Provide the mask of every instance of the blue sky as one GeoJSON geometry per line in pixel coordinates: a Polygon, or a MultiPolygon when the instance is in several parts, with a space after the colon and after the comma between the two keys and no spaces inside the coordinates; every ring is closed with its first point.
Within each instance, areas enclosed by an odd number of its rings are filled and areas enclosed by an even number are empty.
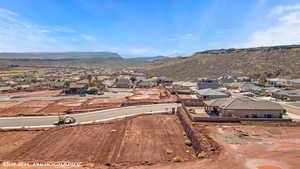
{"type": "Polygon", "coordinates": [[[0,52],[42,52],[65,51],[108,51],[117,52],[124,56],[130,57],[135,56],[143,56],[166,55],[170,56],[185,55],[190,55],[198,51],[211,49],[249,47],[290,44],[300,44],[300,0],[2,0],[0,6],[0,52]]]}

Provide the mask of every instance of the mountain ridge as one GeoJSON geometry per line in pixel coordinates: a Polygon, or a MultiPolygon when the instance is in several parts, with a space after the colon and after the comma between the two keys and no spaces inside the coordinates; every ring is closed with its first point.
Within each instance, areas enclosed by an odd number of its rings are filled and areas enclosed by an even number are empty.
{"type": "MultiPolygon", "coordinates": [[[[170,62],[168,61],[150,69],[144,71],[151,76],[166,76],[174,79],[175,80],[189,80],[194,81],[201,77],[217,78],[217,77],[225,75],[258,77],[264,73],[274,77],[281,76],[296,77],[300,77],[300,45],[284,45],[280,46],[260,47],[255,48],[227,49],[209,50],[197,52],[191,56],[174,59],[170,62]]],[[[163,63],[163,60],[159,61],[163,63]]]]}

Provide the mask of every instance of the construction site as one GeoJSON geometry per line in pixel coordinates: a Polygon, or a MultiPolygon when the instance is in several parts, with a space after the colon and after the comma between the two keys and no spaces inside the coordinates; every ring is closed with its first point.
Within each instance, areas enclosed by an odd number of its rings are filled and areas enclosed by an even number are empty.
{"type": "Polygon", "coordinates": [[[28,93],[10,93],[11,96],[7,95],[3,95],[0,97],[5,98],[0,100],[0,117],[30,116],[48,116],[62,114],[70,114],[74,113],[108,109],[134,105],[149,104],[167,103],[171,103],[176,102],[176,97],[172,96],[165,88],[137,89],[109,88],[107,93],[109,93],[108,96],[83,97],[73,96],[69,96],[65,97],[60,95],[61,91],[48,91],[28,93]]]}
{"type": "MultiPolygon", "coordinates": [[[[297,169],[300,164],[296,157],[300,157],[300,123],[288,121],[274,121],[202,122],[193,120],[190,111],[203,112],[202,102],[191,95],[174,94],[165,88],[139,89],[124,89],[112,88],[110,92],[122,95],[126,92],[126,97],[85,97],[42,100],[2,101],[0,105],[1,116],[26,116],[67,114],[71,115],[82,114],[99,110],[108,110],[113,108],[132,107],[146,105],[152,106],[156,103],[168,103],[181,102],[175,110],[170,111],[127,116],[101,122],[92,122],[87,124],[65,125],[52,128],[32,128],[4,129],[0,130],[0,162],[25,162],[29,163],[62,161],[73,162],[80,162],[80,166],[71,167],[61,166],[57,168],[127,168],[180,169],[184,168],[195,169],[201,168],[216,169],[297,169]]],[[[15,166],[6,166],[0,165],[0,168],[18,168],[15,166]]],[[[52,168],[48,166],[39,167],[32,166],[24,168],[52,168]]],[[[44,97],[47,93],[42,96],[33,93],[34,97],[44,97]]]]}
{"type": "Polygon", "coordinates": [[[202,168],[217,169],[226,167],[232,169],[295,169],[299,166],[299,162],[296,157],[300,156],[300,128],[298,123],[251,123],[247,124],[235,123],[214,123],[192,122],[183,107],[179,107],[175,114],[169,113],[164,113],[153,115],[140,115],[98,123],[88,124],[82,124],[74,126],[65,126],[53,128],[35,129],[26,129],[4,130],[0,130],[0,162],[16,162],[20,161],[29,163],[38,162],[64,161],[75,162],[81,162],[80,166],[74,168],[167,168],[165,169],[175,168],[179,169],[184,168],[202,168]]]}
{"type": "Polygon", "coordinates": [[[160,163],[180,162],[194,160],[197,158],[193,148],[188,144],[189,140],[179,122],[174,115],[166,114],[153,115],[138,116],[96,124],[73,126],[39,130],[17,131],[0,131],[1,138],[0,157],[1,161],[26,161],[30,162],[37,161],[78,161],[83,162],[88,166],[92,164],[95,166],[118,167],[142,165],[152,165],[160,163]]]}

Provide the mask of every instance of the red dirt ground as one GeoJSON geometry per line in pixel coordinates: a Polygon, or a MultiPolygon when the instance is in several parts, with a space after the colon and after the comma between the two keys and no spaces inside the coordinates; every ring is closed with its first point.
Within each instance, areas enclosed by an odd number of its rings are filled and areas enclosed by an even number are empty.
{"type": "Polygon", "coordinates": [[[160,90],[155,88],[148,89],[144,89],[139,88],[135,89],[134,89],[133,93],[135,94],[133,96],[129,96],[128,99],[131,100],[135,100],[152,99],[160,99],[160,90]]]}
{"type": "Polygon", "coordinates": [[[0,112],[3,110],[7,109],[21,103],[22,102],[12,101],[1,101],[0,104],[0,112]]]}
{"type": "Polygon", "coordinates": [[[131,88],[107,88],[107,91],[114,92],[112,91],[121,92],[131,92],[134,90],[131,88]]]}
{"type": "Polygon", "coordinates": [[[282,168],[270,165],[264,165],[262,166],[257,166],[258,169],[280,169],[282,168]]]}
{"type": "MultiPolygon", "coordinates": [[[[70,161],[111,165],[117,167],[122,167],[138,165],[142,165],[160,163],[170,163],[174,157],[178,156],[183,160],[187,161],[195,159],[193,149],[184,143],[186,139],[181,126],[174,115],[162,115],[148,115],[129,118],[125,120],[118,120],[108,123],[60,128],[55,128],[40,132],[34,136],[26,131],[15,134],[5,135],[6,142],[13,145],[18,138],[26,140],[20,146],[10,148],[9,145],[5,154],[0,155],[0,160],[7,161],[70,161]],[[171,153],[167,153],[167,149],[171,150],[171,153]],[[28,138],[22,137],[26,134],[28,138]]],[[[4,133],[0,132],[0,138],[3,138],[4,133]]]]}
{"type": "Polygon", "coordinates": [[[288,111],[286,112],[290,112],[295,114],[300,115],[300,108],[296,108],[295,106],[289,106],[285,104],[281,104],[282,107],[288,111]]]}
{"type": "Polygon", "coordinates": [[[85,111],[101,110],[108,109],[121,107],[123,103],[124,103],[128,100],[124,98],[91,98],[93,99],[89,99],[85,102],[79,107],[75,107],[70,109],[68,112],[70,113],[87,112],[85,111]]]}
{"type": "Polygon", "coordinates": [[[178,99],[194,99],[193,95],[180,94],[176,95],[180,98],[178,99]]]}
{"type": "Polygon", "coordinates": [[[147,166],[129,167],[132,169],[140,168],[147,169],[180,169],[184,168],[193,169],[298,169],[300,165],[299,156],[300,158],[300,151],[299,147],[300,141],[300,127],[277,127],[258,125],[259,126],[250,125],[218,124],[220,125],[210,124],[205,124],[204,128],[195,122],[194,126],[205,129],[209,131],[211,137],[223,147],[220,155],[205,159],[173,164],[159,164],[151,166],[147,166]],[[281,147],[282,143],[286,146],[281,147]],[[292,144],[294,147],[291,149],[292,144]]]}
{"type": "Polygon", "coordinates": [[[16,98],[23,98],[38,97],[50,97],[57,96],[63,91],[61,90],[55,90],[51,91],[46,91],[42,93],[37,93],[33,92],[32,94],[25,95],[23,96],[13,97],[16,98]]]}
{"type": "Polygon", "coordinates": [[[32,92],[21,91],[17,91],[15,92],[1,93],[0,92],[0,96],[10,96],[16,94],[21,94],[30,93],[32,92]]]}
{"type": "Polygon", "coordinates": [[[26,142],[31,140],[32,139],[36,136],[40,134],[40,131],[26,131],[22,132],[18,131],[11,131],[7,132],[5,131],[0,131],[0,160],[6,154],[12,151],[17,149],[26,142]]]}
{"type": "Polygon", "coordinates": [[[66,111],[72,109],[79,109],[81,105],[82,105],[88,100],[86,99],[60,99],[62,100],[58,100],[49,105],[37,113],[40,114],[47,115],[51,115],[64,114],[65,112],[66,111]]]}
{"type": "Polygon", "coordinates": [[[17,104],[10,106],[7,108],[2,109],[2,111],[0,111],[0,116],[4,117],[9,116],[19,116],[26,115],[24,116],[33,115],[44,115],[38,112],[45,108],[50,104],[54,102],[55,101],[42,101],[34,100],[32,101],[24,101],[18,104],[17,104]]]}
{"type": "Polygon", "coordinates": [[[96,105],[110,103],[116,103],[121,104],[127,101],[126,100],[125,98],[92,98],[94,99],[89,99],[89,101],[85,104],[90,105],[96,105]]]}

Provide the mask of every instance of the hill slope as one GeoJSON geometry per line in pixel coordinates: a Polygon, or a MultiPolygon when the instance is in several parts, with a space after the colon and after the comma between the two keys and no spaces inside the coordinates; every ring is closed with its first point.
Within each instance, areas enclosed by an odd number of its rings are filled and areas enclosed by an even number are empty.
{"type": "Polygon", "coordinates": [[[243,75],[258,77],[262,73],[266,72],[274,76],[280,75],[289,76],[300,76],[300,45],[291,45],[287,46],[282,46],[266,47],[242,49],[230,49],[212,50],[196,53],[189,57],[173,59],[171,62],[169,60],[145,72],[150,75],[157,76],[161,76],[161,75],[170,77],[176,80],[195,80],[200,77],[208,77],[215,78],[224,75],[244,76],[243,75]]]}

